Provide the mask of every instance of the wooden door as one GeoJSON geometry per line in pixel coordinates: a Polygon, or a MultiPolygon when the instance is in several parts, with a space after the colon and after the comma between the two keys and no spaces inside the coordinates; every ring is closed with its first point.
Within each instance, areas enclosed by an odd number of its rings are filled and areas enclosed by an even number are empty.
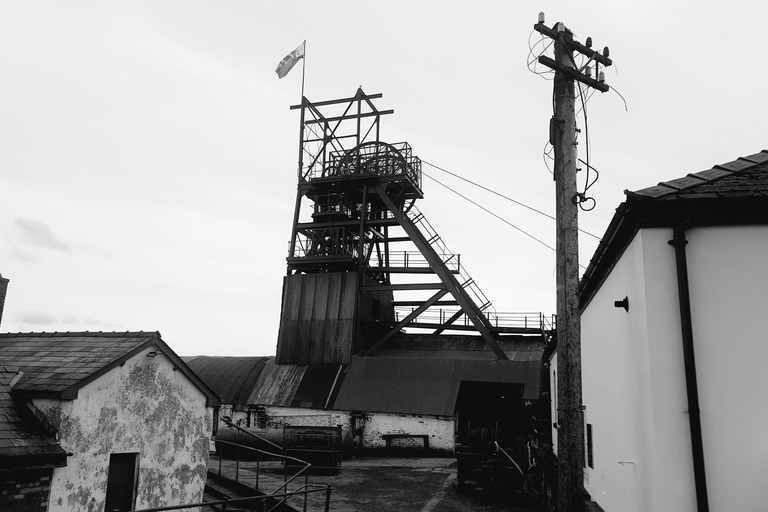
{"type": "Polygon", "coordinates": [[[110,455],[110,459],[105,506],[105,512],[126,512],[134,509],[135,490],[138,455],[137,453],[119,453],[110,455]]]}

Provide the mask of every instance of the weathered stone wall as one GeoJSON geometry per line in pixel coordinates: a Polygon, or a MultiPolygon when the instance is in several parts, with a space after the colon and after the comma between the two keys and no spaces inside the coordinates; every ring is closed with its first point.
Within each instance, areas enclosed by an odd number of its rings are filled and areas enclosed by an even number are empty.
{"type": "Polygon", "coordinates": [[[59,431],[59,440],[62,447],[73,455],[68,458],[67,467],[54,469],[51,485],[50,511],[73,512],[100,512],[104,509],[110,453],[139,453],[138,476],[135,509],[201,502],[206,477],[212,410],[205,407],[206,397],[162,354],[151,358],[142,353],[79,390],[77,399],[69,401],[35,399],[35,404],[59,431]]]}
{"type": "MultiPolygon", "coordinates": [[[[449,417],[399,414],[372,413],[365,415],[362,431],[362,447],[369,449],[385,449],[386,441],[382,436],[386,434],[399,434],[428,435],[430,451],[443,453],[447,455],[454,453],[455,438],[454,433],[454,419],[449,417]]],[[[417,448],[422,446],[422,439],[413,438],[393,440],[392,448],[417,448]]]]}
{"type": "Polygon", "coordinates": [[[265,411],[267,418],[267,422],[266,426],[272,428],[281,428],[286,425],[297,426],[323,426],[334,427],[341,424],[343,430],[350,430],[350,416],[349,412],[317,409],[312,409],[292,407],[266,406],[265,411]]]}
{"type": "MultiPolygon", "coordinates": [[[[340,411],[270,406],[265,406],[266,427],[279,428],[285,425],[330,426],[341,425],[343,429],[352,431],[359,448],[365,450],[382,450],[386,448],[386,442],[382,435],[387,434],[408,434],[429,436],[429,447],[431,452],[452,455],[454,451],[455,438],[453,417],[376,413],[353,414],[347,411],[340,411]],[[353,419],[356,415],[360,419],[353,419]]],[[[392,448],[421,448],[424,442],[419,438],[399,439],[393,441],[392,448]]]]}
{"type": "Polygon", "coordinates": [[[49,495],[52,469],[47,470],[7,472],[0,473],[0,510],[7,510],[17,512],[24,512],[31,511],[38,512],[45,511],[49,501],[49,495]]]}

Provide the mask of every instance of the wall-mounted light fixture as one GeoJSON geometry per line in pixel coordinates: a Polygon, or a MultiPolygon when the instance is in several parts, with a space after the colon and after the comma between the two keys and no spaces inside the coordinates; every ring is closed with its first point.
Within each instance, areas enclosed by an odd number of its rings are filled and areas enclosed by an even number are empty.
{"type": "Polygon", "coordinates": [[[614,302],[614,306],[617,308],[622,308],[626,310],[628,313],[629,308],[629,304],[628,297],[624,296],[626,297],[622,300],[614,302]]]}

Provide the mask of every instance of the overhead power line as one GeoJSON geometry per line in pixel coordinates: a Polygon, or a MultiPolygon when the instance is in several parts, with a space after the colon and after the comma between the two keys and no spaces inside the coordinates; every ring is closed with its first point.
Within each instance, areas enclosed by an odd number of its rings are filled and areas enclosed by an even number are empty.
{"type": "MultiPolygon", "coordinates": [[[[504,195],[494,190],[477,183],[422,159],[421,162],[441,171],[451,175],[486,191],[496,195],[548,218],[552,220],[556,220],[555,217],[545,212],[539,210],[514,199],[504,195]]],[[[427,176],[457,194],[485,210],[482,206],[478,205],[444,184],[432,177],[427,176]]],[[[601,237],[600,237],[582,229],[579,229],[579,231],[600,241],[601,237]]],[[[508,223],[506,220],[502,219],[492,212],[488,212],[504,221],[508,223]]],[[[516,226],[512,226],[518,229],[516,226]]]]}
{"type": "MultiPolygon", "coordinates": [[[[556,249],[505,219],[474,201],[465,196],[452,188],[426,173],[422,172],[423,175],[429,178],[476,206],[483,210],[487,213],[500,220],[511,227],[519,231],[525,235],[551,250],[556,252],[556,249]]],[[[580,268],[587,269],[583,265],[579,264],[580,268]]]]}
{"type": "Polygon", "coordinates": [[[423,172],[424,175],[471,203],[493,216],[517,230],[553,251],[556,250],[551,246],[515,225],[498,215],[476,202],[472,200],[433,177],[423,172]]]}

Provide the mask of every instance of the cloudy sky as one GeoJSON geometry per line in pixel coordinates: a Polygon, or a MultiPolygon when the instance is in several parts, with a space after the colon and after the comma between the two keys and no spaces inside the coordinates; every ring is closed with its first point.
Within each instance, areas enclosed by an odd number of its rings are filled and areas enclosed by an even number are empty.
{"type": "MultiPolygon", "coordinates": [[[[351,96],[357,88],[384,95],[377,107],[396,111],[382,121],[383,140],[408,141],[421,159],[546,213],[554,214],[554,184],[545,159],[553,83],[530,71],[527,62],[543,51],[546,41],[531,31],[540,10],[546,13],[548,26],[562,20],[582,42],[590,35],[596,47],[609,46],[615,66],[606,70],[606,80],[617,92],[595,93],[587,104],[590,158],[601,177],[588,193],[597,201],[594,210],[580,213],[581,228],[600,237],[627,189],[635,190],[767,149],[765,45],[763,34],[768,6],[760,2],[664,1],[657,0],[588,2],[432,1],[225,1],[3,1],[0,8],[0,273],[11,280],[0,331],[96,331],[157,330],[180,355],[274,355],[296,185],[298,112],[288,109],[300,99],[301,68],[279,81],[274,68],[286,54],[307,39],[305,96],[314,101],[351,96]]],[[[424,197],[419,206],[498,311],[554,311],[554,251],[554,221],[425,164],[424,197]],[[489,215],[432,179],[460,192],[499,216],[489,215]]],[[[585,266],[598,241],[585,233],[580,237],[581,261],[585,266]]]]}

